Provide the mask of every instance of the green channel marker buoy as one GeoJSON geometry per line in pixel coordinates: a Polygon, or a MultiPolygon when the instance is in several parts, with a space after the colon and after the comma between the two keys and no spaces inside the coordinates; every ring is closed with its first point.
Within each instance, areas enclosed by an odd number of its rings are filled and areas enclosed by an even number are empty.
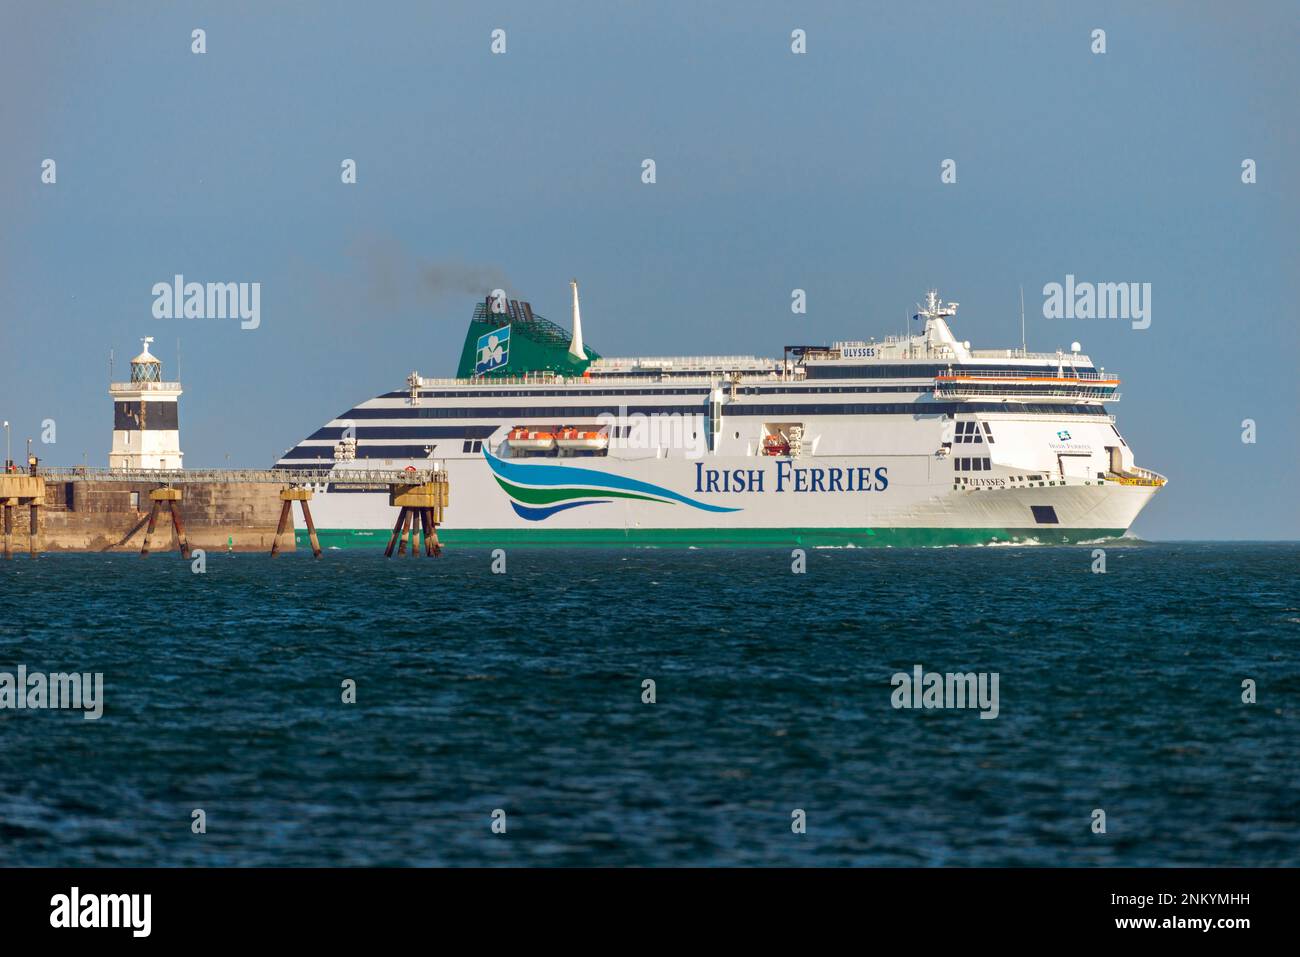
{"type": "Polygon", "coordinates": [[[233,552],[233,536],[228,536],[228,546],[227,550],[229,554],[233,552]]]}

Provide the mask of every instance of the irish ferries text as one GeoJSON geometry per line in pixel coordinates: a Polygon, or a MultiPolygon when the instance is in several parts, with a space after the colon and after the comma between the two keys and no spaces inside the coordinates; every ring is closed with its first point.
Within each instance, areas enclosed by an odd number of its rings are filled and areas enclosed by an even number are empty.
{"type": "Polygon", "coordinates": [[[720,492],[724,493],[763,492],[771,488],[777,492],[857,492],[884,491],[888,486],[887,467],[797,467],[790,460],[777,460],[774,481],[770,486],[765,486],[767,470],[755,468],[719,469],[705,468],[703,463],[696,462],[696,493],[720,492]]]}

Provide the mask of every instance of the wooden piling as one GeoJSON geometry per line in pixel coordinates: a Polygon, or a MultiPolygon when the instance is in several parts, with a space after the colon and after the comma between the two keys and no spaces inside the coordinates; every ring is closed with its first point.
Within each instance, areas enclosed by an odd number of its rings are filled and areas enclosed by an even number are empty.
{"type": "Polygon", "coordinates": [[[399,554],[405,553],[406,531],[409,527],[412,556],[419,548],[427,557],[438,557],[441,553],[436,529],[442,518],[442,509],[448,505],[448,489],[445,477],[436,477],[431,481],[416,485],[390,485],[390,505],[401,509],[386,555],[391,556],[393,546],[400,532],[402,540],[399,554]]]}
{"type": "Polygon", "coordinates": [[[397,519],[394,525],[390,539],[385,552],[385,557],[392,557],[399,536],[400,530],[406,517],[406,509],[404,506],[399,512],[397,519]]]}
{"type": "Polygon", "coordinates": [[[281,535],[291,524],[292,502],[299,502],[309,534],[314,557],[318,559],[321,555],[318,538],[308,505],[313,493],[310,487],[301,486],[281,489],[279,496],[282,502],[282,507],[280,519],[272,550],[273,557],[278,554],[281,535]]]}
{"type": "Polygon", "coordinates": [[[174,500],[169,502],[169,510],[177,537],[181,557],[187,561],[190,557],[190,552],[185,531],[178,506],[179,502],[174,500]]]}
{"type": "Polygon", "coordinates": [[[310,542],[314,557],[319,559],[322,553],[316,529],[312,517],[307,500],[303,499],[301,502],[301,507],[305,523],[308,530],[310,542]]]}
{"type": "Polygon", "coordinates": [[[399,557],[405,555],[407,550],[408,538],[412,521],[411,509],[403,509],[402,518],[402,526],[398,549],[398,553],[399,557]]]}
{"type": "Polygon", "coordinates": [[[428,510],[431,538],[431,543],[428,554],[432,557],[440,557],[442,551],[437,534],[437,524],[434,517],[436,513],[432,508],[428,510]]]}
{"type": "Polygon", "coordinates": [[[29,515],[29,557],[35,559],[37,556],[39,548],[39,504],[34,501],[30,504],[29,515]]]}
{"type": "Polygon", "coordinates": [[[183,495],[179,488],[164,487],[151,490],[149,496],[152,504],[141,552],[141,557],[147,557],[152,544],[152,538],[155,532],[159,513],[164,502],[166,502],[173,524],[177,529],[181,544],[181,552],[184,557],[188,557],[188,547],[185,543],[183,531],[179,521],[177,506],[183,495]]]}
{"type": "Polygon", "coordinates": [[[277,557],[279,553],[280,542],[290,515],[291,503],[289,500],[283,500],[276,533],[273,542],[271,553],[272,558],[277,557]]]}
{"type": "Polygon", "coordinates": [[[161,505],[161,501],[155,500],[151,504],[151,509],[140,554],[142,558],[147,557],[150,550],[151,540],[155,530],[158,513],[161,505]]]}

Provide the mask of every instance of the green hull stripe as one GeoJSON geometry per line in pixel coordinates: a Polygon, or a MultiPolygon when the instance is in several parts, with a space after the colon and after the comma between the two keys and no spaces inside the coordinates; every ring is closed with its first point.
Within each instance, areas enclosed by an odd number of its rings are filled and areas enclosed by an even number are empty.
{"type": "Polygon", "coordinates": [[[662,500],[635,493],[604,489],[549,487],[543,488],[523,487],[508,482],[497,476],[493,475],[497,482],[512,498],[529,505],[545,505],[577,498],[625,498],[665,504],[662,500]]]}
{"type": "MultiPolygon", "coordinates": [[[[580,529],[538,528],[484,529],[438,528],[438,540],[447,545],[488,546],[520,545],[709,546],[859,546],[926,547],[1004,543],[1071,544],[1123,536],[1125,529],[1070,529],[1033,527],[1008,529],[986,528],[839,528],[580,529]]],[[[318,529],[321,547],[386,547],[391,530],[365,529],[318,529]]],[[[309,548],[306,531],[296,531],[297,548],[309,548]]]]}

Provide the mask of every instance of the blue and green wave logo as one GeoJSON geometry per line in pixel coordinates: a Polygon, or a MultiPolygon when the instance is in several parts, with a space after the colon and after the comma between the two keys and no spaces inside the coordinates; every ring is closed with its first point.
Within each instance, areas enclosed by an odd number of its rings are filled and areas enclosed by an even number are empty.
{"type": "Polygon", "coordinates": [[[721,513],[739,511],[740,509],[703,503],[661,486],[592,469],[563,465],[518,463],[497,458],[484,446],[483,453],[496,481],[510,497],[512,507],[519,516],[529,521],[541,521],[558,512],[585,505],[608,504],[616,499],[628,499],[667,504],[683,504],[705,511],[721,513]]]}

